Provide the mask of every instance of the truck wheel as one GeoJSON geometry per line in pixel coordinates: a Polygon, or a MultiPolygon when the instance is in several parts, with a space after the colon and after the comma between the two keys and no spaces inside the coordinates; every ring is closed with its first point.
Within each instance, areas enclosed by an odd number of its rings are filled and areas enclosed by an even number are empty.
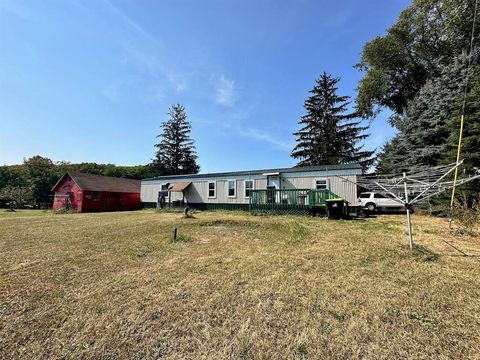
{"type": "Polygon", "coordinates": [[[367,203],[366,206],[367,210],[371,212],[374,212],[376,208],[376,205],[373,203],[367,203]]]}

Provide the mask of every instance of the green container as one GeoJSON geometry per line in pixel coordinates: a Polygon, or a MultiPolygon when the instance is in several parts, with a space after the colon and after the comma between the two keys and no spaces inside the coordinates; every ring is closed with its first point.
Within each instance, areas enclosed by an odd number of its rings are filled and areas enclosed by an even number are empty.
{"type": "Polygon", "coordinates": [[[348,218],[348,203],[342,198],[335,198],[333,199],[327,199],[326,202],[328,218],[331,219],[343,219],[348,218]]]}

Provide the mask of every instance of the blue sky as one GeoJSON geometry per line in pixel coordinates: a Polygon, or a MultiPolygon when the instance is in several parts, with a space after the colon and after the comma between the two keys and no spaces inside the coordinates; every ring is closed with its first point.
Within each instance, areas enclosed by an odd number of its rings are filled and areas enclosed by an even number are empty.
{"type": "MultiPolygon", "coordinates": [[[[153,0],[149,1],[127,0],[50,0],[38,1],[0,0],[0,164],[21,163],[24,158],[39,154],[57,161],[112,163],[122,165],[146,164],[153,158],[155,138],[171,104],[180,103],[186,107],[203,172],[294,166],[295,162],[290,156],[299,117],[303,114],[303,103],[318,76],[324,71],[341,77],[340,93],[354,96],[360,74],[354,67],[365,42],[386,31],[409,1],[359,0],[330,1],[324,0],[153,0]]],[[[371,123],[370,136],[366,143],[367,148],[378,148],[395,133],[386,121],[387,114],[383,113],[371,123]]]]}

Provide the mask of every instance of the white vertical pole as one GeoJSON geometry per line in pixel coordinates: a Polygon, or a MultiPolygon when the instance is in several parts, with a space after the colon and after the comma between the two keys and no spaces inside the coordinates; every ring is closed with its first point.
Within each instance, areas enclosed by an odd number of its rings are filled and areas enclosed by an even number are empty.
{"type": "Polygon", "coordinates": [[[409,247],[411,251],[413,248],[412,230],[411,221],[410,205],[409,203],[407,185],[406,173],[405,172],[403,173],[404,183],[405,203],[407,214],[408,238],[409,236],[409,247]]]}

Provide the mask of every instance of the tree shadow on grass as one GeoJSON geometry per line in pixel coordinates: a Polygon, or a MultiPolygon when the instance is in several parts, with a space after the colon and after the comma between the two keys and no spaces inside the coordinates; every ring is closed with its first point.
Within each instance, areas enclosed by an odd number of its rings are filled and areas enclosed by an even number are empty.
{"type": "Polygon", "coordinates": [[[431,250],[424,246],[420,245],[414,244],[413,249],[413,254],[418,260],[426,262],[432,262],[437,261],[440,257],[440,255],[431,250]]]}

